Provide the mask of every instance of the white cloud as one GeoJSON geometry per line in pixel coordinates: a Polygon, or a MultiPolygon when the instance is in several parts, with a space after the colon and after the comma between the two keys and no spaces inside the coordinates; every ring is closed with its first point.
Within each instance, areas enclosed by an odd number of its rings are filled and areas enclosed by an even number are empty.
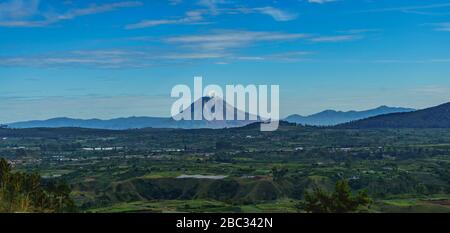
{"type": "Polygon", "coordinates": [[[70,10],[66,13],[54,16],[54,19],[58,20],[63,20],[72,19],[81,16],[89,15],[106,12],[111,11],[118,9],[123,8],[135,7],[143,5],[141,2],[137,1],[126,1],[124,2],[120,2],[104,4],[98,5],[94,4],[90,6],[85,8],[75,9],[70,10]]]}
{"type": "Polygon", "coordinates": [[[143,3],[136,1],[128,1],[111,3],[101,4],[93,4],[84,8],[80,8],[70,9],[64,13],[52,13],[39,11],[40,2],[37,0],[11,0],[0,5],[0,26],[7,27],[40,27],[52,24],[65,20],[73,19],[77,17],[95,14],[112,11],[117,9],[141,6],[143,3]],[[17,12],[23,12],[21,13],[15,13],[17,12]]]}
{"type": "Polygon", "coordinates": [[[178,5],[182,3],[184,1],[180,0],[168,0],[170,5],[178,5]]]}
{"type": "Polygon", "coordinates": [[[289,41],[305,38],[309,37],[307,34],[291,33],[267,32],[241,31],[220,31],[213,33],[209,34],[197,35],[188,35],[184,36],[170,37],[165,39],[166,42],[196,49],[200,51],[205,50],[222,50],[235,48],[244,47],[257,43],[262,42],[289,41]]]}
{"type": "Polygon", "coordinates": [[[229,63],[235,61],[277,61],[292,62],[308,60],[306,56],[312,54],[311,52],[301,51],[274,52],[268,53],[254,53],[247,49],[267,46],[267,44],[292,43],[301,40],[316,42],[339,42],[356,40],[362,38],[362,34],[350,34],[331,36],[312,35],[299,33],[236,30],[217,30],[206,33],[182,35],[178,36],[141,38],[132,38],[133,40],[150,41],[153,47],[132,47],[124,49],[89,50],[72,50],[60,52],[48,53],[31,56],[18,56],[0,57],[0,66],[7,66],[18,67],[22,66],[43,67],[54,67],[69,66],[108,69],[137,68],[172,65],[180,65],[206,61],[215,63],[222,62],[229,63]]]}
{"type": "Polygon", "coordinates": [[[365,28],[361,28],[359,29],[354,29],[342,30],[338,31],[339,33],[354,34],[371,33],[381,32],[383,30],[377,29],[365,28]]]}
{"type": "Polygon", "coordinates": [[[248,12],[254,12],[263,14],[271,16],[275,21],[289,21],[294,20],[297,18],[297,14],[295,14],[288,12],[272,7],[260,7],[262,8],[257,8],[249,9],[248,12]]]}
{"type": "Polygon", "coordinates": [[[224,0],[199,0],[197,4],[208,8],[212,14],[216,14],[218,13],[219,5],[221,4],[225,4],[228,2],[224,0]]]}
{"type": "Polygon", "coordinates": [[[306,56],[314,54],[313,52],[305,51],[289,51],[291,52],[286,52],[282,53],[272,54],[267,57],[269,59],[287,61],[300,61],[309,60],[306,56]]]}
{"type": "Polygon", "coordinates": [[[310,40],[314,42],[342,42],[358,40],[364,37],[360,35],[338,35],[336,36],[323,36],[311,38],[310,40]]]}
{"type": "Polygon", "coordinates": [[[126,26],[126,29],[137,29],[151,27],[163,25],[178,24],[188,24],[197,23],[203,20],[203,16],[201,11],[190,11],[188,12],[187,12],[185,17],[178,19],[173,19],[153,20],[144,20],[140,22],[135,24],[131,24],[126,26]]]}
{"type": "Polygon", "coordinates": [[[396,11],[406,13],[416,13],[423,14],[423,12],[417,12],[414,10],[423,10],[430,9],[445,8],[450,7],[450,3],[444,3],[440,4],[433,4],[425,5],[407,6],[391,7],[387,8],[371,9],[372,10],[359,11],[359,13],[378,12],[385,12],[396,11]]]}
{"type": "Polygon", "coordinates": [[[113,69],[146,68],[159,66],[191,64],[195,62],[209,61],[215,64],[228,64],[234,61],[279,61],[283,62],[300,61],[306,60],[305,56],[313,53],[307,52],[295,51],[291,52],[257,55],[246,55],[245,53],[235,54],[223,51],[202,51],[198,52],[186,51],[173,52],[167,51],[159,53],[155,53],[149,50],[143,51],[142,49],[138,51],[134,50],[130,51],[112,50],[74,51],[70,51],[54,55],[44,54],[36,56],[8,57],[0,58],[0,67],[35,67],[42,68],[69,67],[86,68],[113,69]]]}
{"type": "Polygon", "coordinates": [[[220,53],[179,53],[177,54],[169,54],[162,57],[162,58],[169,59],[176,59],[174,60],[181,59],[210,59],[223,58],[228,56],[228,54],[220,53]]]}
{"type": "Polygon", "coordinates": [[[276,21],[288,21],[295,20],[298,15],[293,13],[276,8],[267,6],[267,7],[248,8],[244,7],[234,8],[220,8],[218,4],[224,4],[228,2],[222,1],[205,0],[199,2],[199,6],[200,5],[207,7],[207,9],[200,9],[188,11],[184,17],[175,18],[153,19],[147,20],[143,20],[137,23],[127,25],[125,28],[128,29],[138,29],[158,26],[163,25],[197,24],[206,24],[205,20],[206,16],[212,17],[214,16],[226,14],[230,15],[241,14],[258,14],[267,15],[271,17],[276,21]]]}
{"type": "Polygon", "coordinates": [[[150,27],[162,25],[173,24],[179,24],[186,21],[182,20],[145,20],[135,24],[131,24],[126,26],[126,29],[136,29],[150,27]]]}
{"type": "Polygon", "coordinates": [[[281,53],[263,54],[254,55],[245,51],[244,48],[251,46],[261,46],[261,43],[284,42],[294,41],[303,38],[307,38],[307,35],[276,32],[229,31],[220,31],[209,34],[180,36],[176,37],[163,38],[157,43],[166,43],[172,45],[168,47],[162,46],[156,50],[152,47],[119,49],[91,50],[74,50],[41,54],[30,56],[18,56],[0,57],[0,66],[7,67],[36,67],[40,68],[57,67],[66,67],[89,68],[112,69],[143,68],[159,66],[192,64],[194,62],[201,62],[206,61],[215,63],[237,61],[255,61],[260,60],[283,61],[295,61],[304,60],[304,56],[311,54],[310,52],[298,51],[293,51],[281,53]]]}
{"type": "Polygon", "coordinates": [[[232,55],[224,52],[207,52],[201,51],[197,52],[181,50],[176,52],[170,51],[155,51],[147,48],[136,48],[124,50],[119,49],[101,50],[80,50],[61,52],[54,54],[43,54],[32,56],[0,57],[0,66],[11,67],[68,67],[72,66],[77,67],[108,69],[137,68],[142,68],[173,64],[184,64],[189,61],[193,61],[215,59],[220,59],[230,57],[232,55]]]}
{"type": "Polygon", "coordinates": [[[257,56],[245,56],[235,57],[234,59],[238,60],[251,61],[265,61],[269,60],[278,61],[301,61],[308,60],[305,56],[313,54],[312,52],[302,51],[292,51],[288,52],[280,53],[269,54],[257,56]]]}
{"type": "Polygon", "coordinates": [[[22,66],[45,67],[75,66],[82,67],[115,68],[135,67],[134,68],[151,66],[154,63],[148,58],[149,54],[141,51],[123,50],[78,50],[76,51],[61,52],[56,54],[43,54],[35,56],[9,57],[0,57],[0,66],[22,66]]]}
{"type": "Polygon", "coordinates": [[[322,4],[337,1],[335,0],[308,0],[309,3],[313,3],[322,4]]]}

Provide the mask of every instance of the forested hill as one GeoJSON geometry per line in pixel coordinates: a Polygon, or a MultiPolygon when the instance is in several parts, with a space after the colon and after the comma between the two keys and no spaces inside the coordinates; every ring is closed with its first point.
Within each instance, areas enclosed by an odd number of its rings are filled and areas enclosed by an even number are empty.
{"type": "Polygon", "coordinates": [[[397,113],[382,115],[365,119],[343,124],[336,126],[338,128],[365,129],[363,128],[450,128],[450,102],[438,106],[416,111],[412,112],[402,113],[397,113]]]}
{"type": "Polygon", "coordinates": [[[285,120],[289,122],[305,125],[322,126],[332,126],[358,120],[381,115],[385,114],[405,112],[411,112],[416,110],[409,108],[396,107],[380,106],[380,107],[373,109],[362,111],[352,111],[344,112],[342,111],[328,110],[308,116],[294,115],[288,116],[285,120]]]}

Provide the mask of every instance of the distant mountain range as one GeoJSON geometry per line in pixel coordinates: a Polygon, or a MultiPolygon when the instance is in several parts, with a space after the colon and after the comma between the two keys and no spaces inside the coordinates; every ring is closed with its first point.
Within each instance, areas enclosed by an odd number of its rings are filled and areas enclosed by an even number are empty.
{"type": "MultiPolygon", "coordinates": [[[[328,110],[308,116],[292,115],[282,120],[292,123],[317,126],[333,126],[337,128],[353,128],[357,129],[372,128],[450,128],[450,102],[439,106],[421,110],[416,110],[408,108],[396,108],[384,106],[365,111],[351,111],[345,112],[328,110]]],[[[258,122],[259,116],[256,121],[250,120],[250,114],[241,111],[234,108],[222,100],[224,105],[224,119],[226,109],[235,111],[235,117],[240,113],[245,115],[247,120],[222,120],[218,121],[196,120],[187,120],[176,121],[172,118],[154,117],[138,117],[118,118],[109,120],[91,119],[87,120],[67,118],[55,118],[47,120],[20,122],[8,124],[8,128],[50,128],[71,127],[118,130],[148,128],[172,128],[189,129],[210,128],[215,129],[240,127],[252,124],[258,122]]],[[[212,98],[204,97],[191,105],[191,116],[194,117],[194,112],[193,108],[198,101],[202,101],[202,106],[212,98]]]]}
{"type": "MultiPolygon", "coordinates": [[[[63,117],[44,120],[38,120],[12,123],[8,124],[8,128],[50,128],[71,127],[118,130],[148,128],[176,128],[187,129],[210,128],[215,129],[224,128],[241,127],[255,122],[257,121],[245,120],[218,120],[212,121],[202,120],[186,120],[176,121],[172,118],[156,117],[137,117],[119,118],[107,120],[93,119],[76,119],[63,117]]],[[[225,119],[225,111],[227,110],[235,112],[235,118],[239,113],[245,115],[246,119],[250,119],[250,114],[241,111],[228,104],[223,100],[218,100],[223,102],[223,119],[225,119]]],[[[191,117],[194,119],[194,106],[201,101],[202,110],[205,104],[205,103],[212,99],[210,97],[204,97],[191,104],[191,117]]],[[[183,110],[180,114],[184,112],[183,110]]]]}
{"type": "Polygon", "coordinates": [[[8,128],[49,128],[72,127],[88,128],[97,129],[108,129],[117,130],[139,128],[143,128],[157,126],[163,128],[171,128],[176,122],[169,118],[147,117],[137,117],[119,118],[107,120],[93,119],[76,119],[63,117],[61,118],[54,118],[46,120],[39,120],[20,122],[8,124],[8,128]]]}
{"type": "Polygon", "coordinates": [[[343,124],[336,126],[339,128],[353,128],[357,129],[374,128],[450,128],[450,103],[446,103],[438,106],[416,111],[410,112],[401,113],[397,113],[382,115],[360,120],[343,124]]]}
{"type": "Polygon", "coordinates": [[[377,108],[364,111],[349,111],[347,112],[331,110],[327,110],[322,112],[307,116],[295,115],[291,115],[284,119],[286,121],[299,124],[317,126],[331,126],[349,122],[367,118],[380,115],[393,113],[410,112],[415,111],[415,109],[383,106],[377,108]]]}

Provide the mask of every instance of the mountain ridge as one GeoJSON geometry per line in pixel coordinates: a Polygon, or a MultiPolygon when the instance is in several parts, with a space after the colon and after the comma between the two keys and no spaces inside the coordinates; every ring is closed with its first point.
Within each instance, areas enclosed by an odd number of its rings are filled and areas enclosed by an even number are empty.
{"type": "MultiPolygon", "coordinates": [[[[236,118],[238,112],[242,113],[246,116],[246,120],[241,121],[237,120],[217,120],[213,121],[201,120],[194,121],[186,120],[177,121],[169,117],[158,117],[140,116],[122,117],[104,120],[96,118],[88,119],[81,119],[65,117],[59,117],[42,120],[38,120],[15,122],[6,125],[11,128],[49,128],[72,127],[99,129],[122,130],[130,129],[153,128],[169,128],[192,129],[210,128],[213,129],[241,127],[260,121],[260,117],[256,116],[257,120],[250,120],[250,114],[234,108],[236,118]]],[[[292,123],[315,126],[335,126],[353,122],[364,119],[387,114],[411,112],[416,111],[410,108],[390,107],[383,105],[376,108],[363,111],[347,111],[325,110],[321,112],[307,116],[295,115],[291,115],[281,120],[292,123]]],[[[203,97],[190,105],[191,116],[193,120],[194,114],[193,107],[197,101],[202,100],[202,108],[207,101],[213,99],[210,97],[203,97]]],[[[233,107],[224,101],[224,115],[226,110],[233,107]]],[[[187,108],[179,113],[188,110],[187,108]]]]}
{"type": "Polygon", "coordinates": [[[385,105],[381,106],[373,109],[358,111],[353,110],[347,111],[325,110],[321,112],[306,116],[302,116],[297,114],[291,115],[283,119],[289,122],[294,123],[306,125],[321,126],[332,126],[344,123],[362,119],[385,114],[403,112],[410,112],[416,110],[411,108],[395,107],[389,107],[385,105]]]}
{"type": "MultiPolygon", "coordinates": [[[[212,121],[202,120],[183,120],[177,121],[170,117],[160,117],[136,116],[115,118],[106,120],[96,119],[98,118],[86,119],[80,119],[65,117],[59,117],[42,120],[36,120],[17,122],[6,124],[11,128],[50,128],[71,127],[118,130],[149,128],[170,128],[191,129],[210,128],[214,129],[240,127],[259,121],[259,117],[255,116],[257,120],[249,120],[251,115],[249,113],[241,111],[235,108],[222,100],[224,108],[223,119],[225,119],[225,114],[227,110],[234,111],[234,115],[235,119],[238,113],[242,113],[246,118],[246,120],[217,120],[212,121]]],[[[194,108],[195,104],[201,101],[202,110],[206,102],[210,101],[213,97],[203,97],[190,104],[191,119],[194,119],[194,108]]],[[[181,114],[190,108],[186,108],[178,114],[181,114]]]]}
{"type": "Polygon", "coordinates": [[[450,102],[436,106],[411,112],[394,113],[376,116],[368,118],[342,124],[336,126],[339,128],[363,129],[374,128],[450,128],[450,102]]]}

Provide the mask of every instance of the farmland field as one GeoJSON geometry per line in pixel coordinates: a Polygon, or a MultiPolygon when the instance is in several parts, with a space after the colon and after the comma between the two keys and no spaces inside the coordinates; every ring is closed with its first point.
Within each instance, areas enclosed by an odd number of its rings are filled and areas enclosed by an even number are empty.
{"type": "Polygon", "coordinates": [[[286,212],[299,212],[298,204],[304,197],[305,192],[317,187],[331,191],[338,180],[347,180],[354,192],[365,189],[374,202],[369,206],[358,211],[367,212],[450,212],[450,131],[446,129],[391,129],[353,130],[307,127],[284,123],[278,132],[261,132],[253,125],[241,128],[216,130],[191,130],[151,129],[116,131],[71,128],[49,129],[0,129],[0,155],[12,162],[14,171],[37,172],[46,180],[62,180],[70,185],[72,197],[79,212],[226,212],[237,213],[286,212]],[[86,148],[115,148],[111,150],[86,150],[86,148]]]}

